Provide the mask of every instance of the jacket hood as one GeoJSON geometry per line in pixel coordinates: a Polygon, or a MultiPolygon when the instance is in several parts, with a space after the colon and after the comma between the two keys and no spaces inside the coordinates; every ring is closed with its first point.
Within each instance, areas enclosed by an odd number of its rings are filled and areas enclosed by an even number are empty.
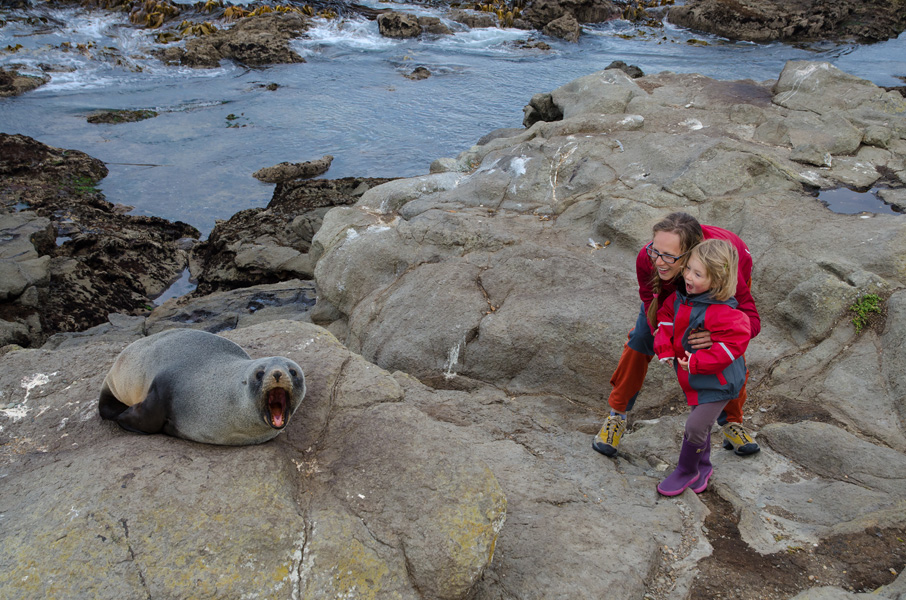
{"type": "Polygon", "coordinates": [[[685,290],[677,289],[676,293],[682,302],[687,302],[709,304],[721,304],[730,306],[732,308],[738,308],[738,301],[733,297],[727,300],[719,300],[715,299],[710,291],[698,294],[686,294],[685,290]]]}

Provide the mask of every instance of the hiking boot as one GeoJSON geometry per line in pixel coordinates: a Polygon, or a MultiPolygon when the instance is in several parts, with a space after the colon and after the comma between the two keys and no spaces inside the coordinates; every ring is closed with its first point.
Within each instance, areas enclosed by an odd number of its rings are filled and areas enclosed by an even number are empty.
{"type": "Polygon", "coordinates": [[[723,447],[728,450],[733,450],[736,455],[743,456],[754,454],[760,451],[760,448],[743,426],[738,423],[729,422],[722,427],[722,431],[724,438],[723,443],[723,447]]]}
{"type": "Polygon", "coordinates": [[[606,419],[605,423],[595,438],[592,445],[594,450],[609,457],[614,457],[617,453],[617,448],[620,442],[621,438],[626,432],[626,420],[618,416],[611,416],[606,419]]]}

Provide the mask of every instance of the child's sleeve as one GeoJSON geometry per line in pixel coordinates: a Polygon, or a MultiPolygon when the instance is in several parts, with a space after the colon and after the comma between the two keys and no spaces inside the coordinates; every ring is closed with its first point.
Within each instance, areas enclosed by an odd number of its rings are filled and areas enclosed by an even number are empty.
{"type": "Polygon", "coordinates": [[[727,306],[712,306],[706,316],[705,328],[711,333],[712,346],[707,349],[698,350],[692,356],[689,363],[689,374],[716,374],[721,372],[735,360],[743,355],[751,338],[751,326],[748,316],[740,310],[733,309],[727,306]]]}
{"type": "Polygon", "coordinates": [[[674,314],[675,294],[671,294],[658,310],[657,317],[657,328],[654,339],[654,349],[660,361],[663,361],[671,358],[675,358],[675,351],[673,346],[674,324],[674,314]]]}

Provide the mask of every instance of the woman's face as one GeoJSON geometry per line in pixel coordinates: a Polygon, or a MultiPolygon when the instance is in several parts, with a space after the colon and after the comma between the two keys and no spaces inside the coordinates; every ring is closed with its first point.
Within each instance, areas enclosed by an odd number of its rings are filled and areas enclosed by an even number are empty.
{"type": "MultiPolygon", "coordinates": [[[[680,237],[677,233],[660,231],[654,234],[651,247],[658,253],[677,257],[683,254],[680,237]]],[[[682,271],[684,262],[681,258],[672,263],[665,262],[661,256],[654,256],[653,263],[661,280],[666,281],[671,281],[682,271]]]]}

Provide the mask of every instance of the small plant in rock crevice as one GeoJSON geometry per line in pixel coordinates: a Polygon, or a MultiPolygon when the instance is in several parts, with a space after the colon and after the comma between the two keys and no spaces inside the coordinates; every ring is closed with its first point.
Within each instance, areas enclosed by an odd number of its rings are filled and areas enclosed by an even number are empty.
{"type": "Polygon", "coordinates": [[[881,314],[881,298],[875,294],[864,294],[857,299],[848,309],[854,314],[852,321],[858,334],[867,325],[869,324],[869,320],[872,313],[881,314]]]}

